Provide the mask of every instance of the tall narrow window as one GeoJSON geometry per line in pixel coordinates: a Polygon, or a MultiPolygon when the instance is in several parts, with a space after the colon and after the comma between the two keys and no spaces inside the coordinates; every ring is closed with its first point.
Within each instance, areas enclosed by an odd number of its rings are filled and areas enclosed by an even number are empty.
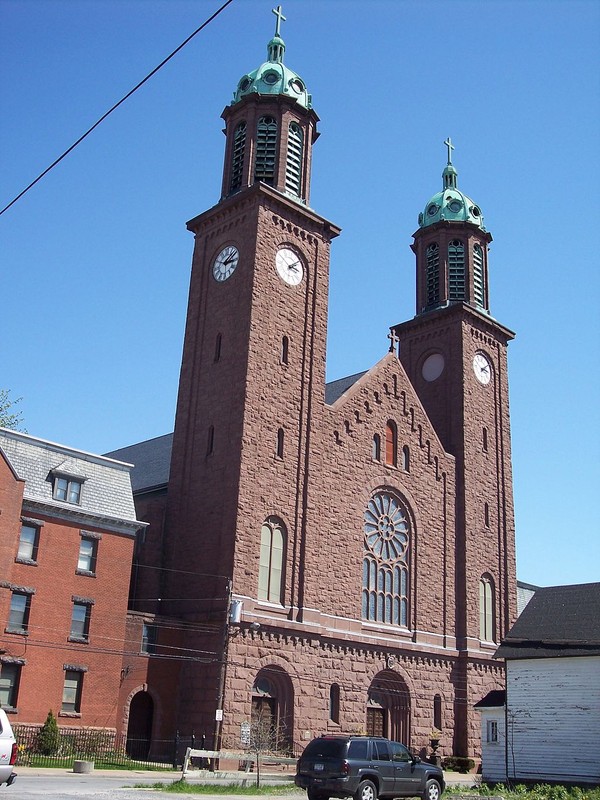
{"type": "Polygon", "coordinates": [[[483,427],[482,432],[482,448],[484,452],[488,452],[488,431],[486,427],[483,427]]]}
{"type": "Polygon", "coordinates": [[[23,592],[13,591],[11,600],[8,625],[7,629],[9,632],[26,634],[28,630],[31,602],[31,594],[23,592]]]}
{"type": "Polygon", "coordinates": [[[490,518],[489,505],[486,501],[486,503],[484,503],[484,523],[487,528],[491,527],[490,526],[490,518]]]}
{"type": "Polygon", "coordinates": [[[237,191],[241,188],[243,172],[246,141],[246,122],[242,121],[238,125],[235,130],[233,138],[233,145],[230,188],[230,193],[237,191]]]}
{"type": "Polygon", "coordinates": [[[330,685],[329,700],[329,719],[333,722],[339,724],[340,716],[340,688],[338,684],[335,683],[330,685]]]}
{"type": "Polygon", "coordinates": [[[82,600],[74,600],[73,605],[70,632],[69,639],[73,641],[82,642],[88,642],[92,603],[91,601],[86,601],[82,600]]]}
{"type": "Polygon", "coordinates": [[[439,731],[443,730],[442,729],[442,700],[441,695],[437,694],[434,696],[433,709],[433,728],[439,731]]]}
{"type": "Polygon", "coordinates": [[[282,587],[284,556],[286,537],[285,527],[282,521],[275,517],[269,517],[264,523],[261,530],[260,559],[259,566],[258,599],[278,603],[282,603],[282,587]]]}
{"type": "Polygon", "coordinates": [[[494,642],[495,638],[494,589],[492,580],[489,575],[484,575],[481,579],[479,585],[480,632],[480,639],[483,641],[494,642]]]}
{"type": "Polygon", "coordinates": [[[96,571],[96,567],[98,543],[98,538],[90,534],[82,534],[80,544],[77,566],[77,572],[94,575],[96,571]]]}
{"type": "Polygon", "coordinates": [[[157,629],[155,624],[143,623],[142,637],[141,648],[141,652],[147,654],[154,654],[156,651],[157,629]]]}
{"type": "Polygon", "coordinates": [[[214,451],[214,426],[210,425],[207,434],[207,456],[212,454],[214,451]]]}
{"type": "Polygon", "coordinates": [[[276,456],[281,459],[283,459],[284,451],[284,430],[281,428],[279,428],[277,433],[276,456]]]}
{"type": "Polygon", "coordinates": [[[5,662],[1,664],[0,675],[0,706],[3,708],[16,709],[22,663],[5,662]]]}
{"type": "Polygon", "coordinates": [[[392,466],[397,466],[397,431],[396,424],[391,420],[389,420],[386,425],[386,430],[385,443],[386,447],[385,452],[385,464],[392,466]]]}
{"type": "Polygon", "coordinates": [[[363,619],[407,627],[408,623],[408,579],[410,532],[410,524],[407,510],[398,497],[388,492],[378,492],[369,502],[364,515],[364,547],[363,570],[362,615],[363,619]]]}
{"type": "Polygon", "coordinates": [[[473,284],[474,300],[475,304],[481,307],[485,307],[485,288],[484,265],[484,260],[482,247],[478,244],[475,244],[473,250],[473,284]]]}
{"type": "Polygon", "coordinates": [[[36,525],[28,523],[23,523],[21,527],[17,556],[17,560],[29,563],[35,563],[37,560],[40,527],[36,525]]]}
{"type": "Polygon", "coordinates": [[[281,341],[280,360],[281,364],[288,364],[289,354],[289,339],[287,336],[283,336],[281,341]]]}
{"type": "Polygon", "coordinates": [[[78,670],[66,669],[63,688],[61,711],[65,713],[80,713],[81,709],[81,702],[83,683],[83,672],[78,670]]]}
{"type": "Polygon", "coordinates": [[[427,306],[435,306],[439,301],[439,245],[434,242],[427,246],[426,255],[426,272],[427,294],[427,306]]]}
{"type": "Polygon", "coordinates": [[[254,181],[262,181],[270,185],[274,184],[276,154],[277,132],[277,122],[273,117],[265,116],[259,119],[257,130],[256,151],[254,181]]]}
{"type": "Polygon", "coordinates": [[[291,122],[289,127],[285,182],[287,191],[299,196],[301,196],[302,174],[303,133],[299,125],[295,122],[291,122]]]}
{"type": "Polygon", "coordinates": [[[380,435],[376,433],[373,437],[372,448],[372,456],[373,460],[377,461],[381,461],[381,440],[380,435]]]}
{"type": "Polygon", "coordinates": [[[218,333],[216,337],[215,344],[214,358],[213,360],[215,363],[219,361],[221,357],[222,341],[222,334],[218,333]]]}
{"type": "Polygon", "coordinates": [[[465,300],[465,271],[464,244],[459,240],[456,239],[451,241],[448,247],[449,290],[449,300],[454,301],[465,300]]]}
{"type": "Polygon", "coordinates": [[[402,449],[402,469],[407,472],[410,472],[410,451],[408,445],[404,445],[402,449]]]}

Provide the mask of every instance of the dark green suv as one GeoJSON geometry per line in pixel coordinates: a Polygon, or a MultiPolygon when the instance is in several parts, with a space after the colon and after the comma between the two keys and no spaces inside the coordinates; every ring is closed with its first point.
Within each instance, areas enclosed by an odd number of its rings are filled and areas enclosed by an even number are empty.
{"type": "Polygon", "coordinates": [[[308,800],[325,800],[330,797],[343,798],[352,797],[356,800],[376,800],[381,798],[418,797],[424,800],[439,800],[445,787],[442,770],[437,766],[423,762],[412,755],[404,745],[383,738],[363,736],[329,736],[325,735],[308,743],[298,762],[295,780],[296,785],[307,790],[308,800]]]}

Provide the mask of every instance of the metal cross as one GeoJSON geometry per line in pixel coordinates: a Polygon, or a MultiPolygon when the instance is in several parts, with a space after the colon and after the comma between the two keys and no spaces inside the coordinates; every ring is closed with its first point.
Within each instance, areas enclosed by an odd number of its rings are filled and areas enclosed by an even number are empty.
{"type": "Polygon", "coordinates": [[[275,36],[280,37],[280,30],[281,22],[287,20],[283,15],[281,5],[278,5],[276,9],[272,9],[272,13],[276,14],[277,20],[276,25],[275,36]]]}
{"type": "Polygon", "coordinates": [[[389,350],[390,353],[395,353],[397,345],[398,345],[400,340],[395,330],[393,327],[387,337],[390,341],[390,345],[389,350]]]}
{"type": "Polygon", "coordinates": [[[455,149],[451,142],[451,140],[449,136],[444,142],[448,149],[448,164],[452,164],[452,159],[451,157],[452,155],[451,151],[455,149]]]}

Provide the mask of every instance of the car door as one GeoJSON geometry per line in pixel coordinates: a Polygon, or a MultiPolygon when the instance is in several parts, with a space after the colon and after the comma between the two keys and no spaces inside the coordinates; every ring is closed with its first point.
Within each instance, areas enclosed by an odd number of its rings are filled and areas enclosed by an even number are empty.
{"type": "Polygon", "coordinates": [[[404,745],[396,742],[390,742],[390,747],[395,779],[395,791],[398,795],[411,796],[420,789],[421,776],[420,771],[415,770],[415,764],[409,751],[404,745]]]}
{"type": "Polygon", "coordinates": [[[383,739],[372,739],[372,764],[379,777],[379,796],[393,797],[396,789],[395,780],[395,769],[391,757],[391,753],[388,740],[383,739]]]}

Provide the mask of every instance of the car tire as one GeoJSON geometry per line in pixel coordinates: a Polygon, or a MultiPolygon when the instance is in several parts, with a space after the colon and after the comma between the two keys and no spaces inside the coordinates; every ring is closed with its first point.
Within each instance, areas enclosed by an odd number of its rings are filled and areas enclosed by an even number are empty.
{"type": "Polygon", "coordinates": [[[422,796],[423,800],[441,800],[442,791],[439,783],[434,779],[429,779],[426,784],[425,790],[422,796]]]}
{"type": "Polygon", "coordinates": [[[354,800],[377,800],[377,789],[374,783],[369,780],[363,780],[359,785],[357,790],[354,796],[354,800]]]}
{"type": "Polygon", "coordinates": [[[307,792],[307,796],[308,800],[328,800],[328,794],[322,792],[308,787],[307,792]]]}

